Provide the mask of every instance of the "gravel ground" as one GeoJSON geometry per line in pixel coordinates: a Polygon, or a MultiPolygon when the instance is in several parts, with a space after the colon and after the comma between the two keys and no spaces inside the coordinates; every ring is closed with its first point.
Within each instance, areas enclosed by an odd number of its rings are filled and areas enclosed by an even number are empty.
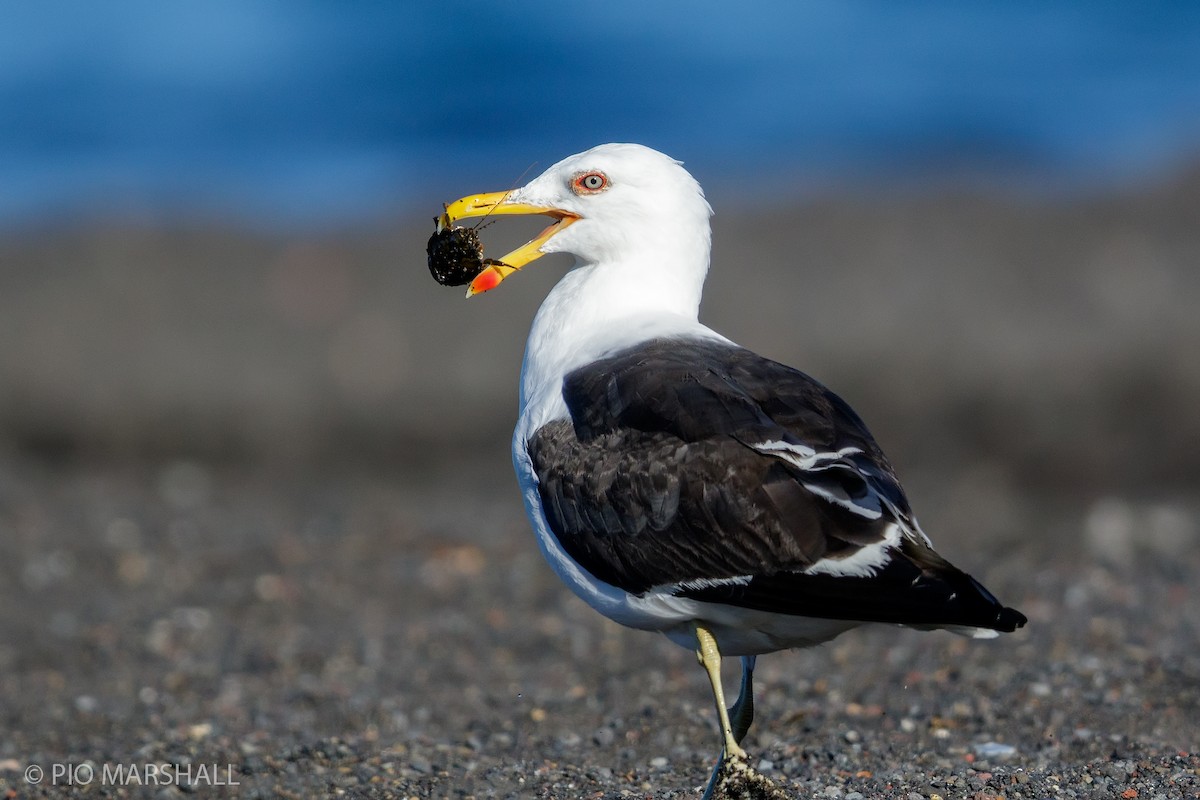
{"type": "MultiPolygon", "coordinates": [[[[108,227],[0,236],[0,715],[0,790],[8,797],[129,797],[698,798],[719,746],[707,685],[693,655],[657,636],[617,628],[568,595],[541,560],[521,511],[507,455],[514,378],[529,314],[558,272],[552,267],[469,305],[431,283],[419,256],[428,230],[296,241],[240,233],[108,227]]],[[[823,647],[759,659],[756,723],[746,742],[757,770],[799,798],[1200,798],[1200,416],[1197,177],[1158,189],[1051,203],[952,196],[832,201],[793,211],[803,228],[718,216],[716,265],[705,317],[744,343],[807,369],[837,388],[874,424],[938,549],[1031,618],[1026,629],[990,642],[883,627],[856,630],[823,647]],[[748,251],[760,265],[815,264],[805,274],[725,269],[748,251]]]]}
{"type": "MultiPolygon", "coordinates": [[[[52,464],[11,457],[0,461],[6,602],[0,616],[4,733],[0,735],[0,786],[14,796],[173,796],[176,790],[100,784],[105,767],[153,764],[216,768],[226,787],[196,773],[191,790],[204,796],[523,797],[692,798],[706,779],[718,742],[704,678],[692,655],[657,636],[620,629],[569,596],[539,559],[500,464],[453,461],[422,475],[338,467],[315,472],[174,462],[157,465],[52,464]],[[95,770],[97,785],[51,785],[55,764],[95,770]],[[46,769],[45,782],[31,787],[23,777],[29,764],[46,769]]],[[[801,797],[1144,797],[1200,797],[1200,611],[1194,517],[1159,508],[1109,505],[1081,520],[1055,519],[1048,530],[1080,535],[1013,546],[943,539],[943,548],[1031,618],[1026,630],[988,643],[886,627],[852,632],[824,647],[763,657],[758,673],[758,718],[747,743],[758,770],[801,797]],[[1123,568],[1105,562],[1150,525],[1156,545],[1123,568]]]]}

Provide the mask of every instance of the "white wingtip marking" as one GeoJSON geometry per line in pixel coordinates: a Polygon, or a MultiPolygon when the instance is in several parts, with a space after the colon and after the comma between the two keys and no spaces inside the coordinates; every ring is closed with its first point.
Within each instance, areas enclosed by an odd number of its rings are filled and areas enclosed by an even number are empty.
{"type": "Polygon", "coordinates": [[[975,639],[993,639],[999,637],[999,632],[993,629],[970,626],[954,625],[949,625],[945,626],[931,626],[927,628],[920,626],[912,626],[921,629],[926,629],[941,628],[954,634],[975,639]]]}
{"type": "Polygon", "coordinates": [[[887,527],[882,541],[864,545],[851,555],[839,558],[824,557],[803,571],[807,574],[826,574],[838,577],[871,577],[880,569],[888,564],[900,543],[901,529],[897,523],[891,523],[887,527]]]}

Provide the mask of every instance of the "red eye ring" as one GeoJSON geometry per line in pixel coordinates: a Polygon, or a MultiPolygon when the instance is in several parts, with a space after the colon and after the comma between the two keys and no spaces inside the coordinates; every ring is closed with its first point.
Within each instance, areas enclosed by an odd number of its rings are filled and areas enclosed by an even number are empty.
{"type": "Polygon", "coordinates": [[[572,183],[572,190],[577,194],[583,195],[590,194],[595,194],[603,191],[608,188],[609,184],[608,178],[604,173],[597,171],[589,171],[576,176],[572,183]]]}

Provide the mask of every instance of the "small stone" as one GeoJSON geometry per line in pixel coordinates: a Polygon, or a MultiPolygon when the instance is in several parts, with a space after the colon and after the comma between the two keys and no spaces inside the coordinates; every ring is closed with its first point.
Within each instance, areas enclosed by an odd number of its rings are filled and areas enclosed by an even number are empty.
{"type": "Polygon", "coordinates": [[[652,768],[661,770],[666,768],[670,762],[665,756],[659,756],[651,759],[649,763],[652,768]]]}
{"type": "Polygon", "coordinates": [[[189,737],[193,739],[202,739],[207,737],[212,733],[213,727],[211,723],[206,722],[191,725],[188,730],[189,737]]]}
{"type": "Polygon", "coordinates": [[[1016,748],[1011,745],[988,741],[984,743],[976,744],[973,748],[976,755],[981,758],[990,759],[1006,759],[1011,757],[1016,754],[1016,748]]]}

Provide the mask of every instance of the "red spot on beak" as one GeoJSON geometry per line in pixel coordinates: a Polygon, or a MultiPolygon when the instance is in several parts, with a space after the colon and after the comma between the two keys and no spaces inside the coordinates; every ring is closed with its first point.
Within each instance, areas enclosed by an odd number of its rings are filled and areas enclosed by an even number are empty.
{"type": "Polygon", "coordinates": [[[494,288],[501,282],[502,278],[500,272],[493,267],[489,267],[473,279],[470,287],[473,294],[485,292],[494,288]]]}

